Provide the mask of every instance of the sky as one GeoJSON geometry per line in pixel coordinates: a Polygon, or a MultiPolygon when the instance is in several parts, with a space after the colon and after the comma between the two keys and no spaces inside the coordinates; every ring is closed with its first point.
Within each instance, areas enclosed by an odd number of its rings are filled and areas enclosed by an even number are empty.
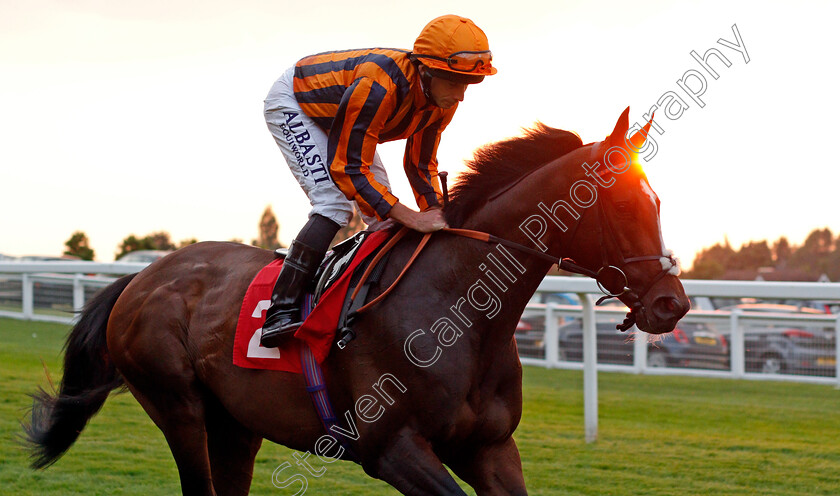
{"type": "MultiPolygon", "coordinates": [[[[221,1],[0,0],[0,254],[59,255],[73,231],[85,231],[100,261],[112,261],[122,238],[164,230],[175,240],[256,239],[261,213],[270,204],[279,220],[281,241],[288,244],[305,222],[310,207],[267,130],[262,113],[264,97],[275,80],[302,56],[329,50],[380,46],[410,48],[423,26],[434,17],[452,12],[473,19],[488,35],[498,74],[470,87],[438,150],[439,165],[454,181],[477,147],[516,135],[537,121],[577,132],[585,143],[604,139],[626,106],[633,124],[660,101],[656,155],[643,162],[651,184],[661,199],[664,240],[688,266],[698,250],[727,238],[734,247],[751,240],[787,238],[797,244],[814,228],[840,229],[840,210],[836,205],[840,171],[835,145],[840,98],[837,93],[840,1],[546,1],[490,2],[479,0],[412,2],[404,6],[392,1],[221,1]],[[719,76],[713,79],[690,54],[705,55],[710,48],[717,48],[731,66],[712,56],[709,63],[719,76]],[[705,77],[706,91],[694,101],[679,84],[697,92],[702,83],[692,71],[705,77]],[[732,48],[735,25],[746,54],[732,48]]],[[[403,141],[378,146],[396,195],[415,208],[402,167],[403,141]]]]}

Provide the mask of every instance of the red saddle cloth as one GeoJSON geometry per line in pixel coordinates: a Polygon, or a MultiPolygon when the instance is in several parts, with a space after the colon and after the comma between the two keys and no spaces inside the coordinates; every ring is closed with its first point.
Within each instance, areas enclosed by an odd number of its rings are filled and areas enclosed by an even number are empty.
{"type": "Polygon", "coordinates": [[[319,365],[328,355],[336,333],[342,305],[345,299],[353,271],[359,263],[390,237],[388,231],[378,231],[368,235],[347,269],[333,285],[326,290],[315,307],[295,334],[294,338],[281,348],[265,348],[260,345],[261,328],[265,320],[265,312],[269,306],[272,291],[283,263],[283,259],[275,259],[259,272],[248,287],[240,312],[234,339],[233,364],[246,368],[264,369],[302,373],[300,358],[301,346],[309,346],[319,365]]]}

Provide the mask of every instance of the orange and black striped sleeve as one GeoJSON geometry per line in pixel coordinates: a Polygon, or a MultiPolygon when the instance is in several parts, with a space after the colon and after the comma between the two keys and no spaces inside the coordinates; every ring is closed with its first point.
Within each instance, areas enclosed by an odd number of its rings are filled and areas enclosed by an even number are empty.
{"type": "Polygon", "coordinates": [[[373,78],[363,77],[356,80],[345,92],[340,102],[328,136],[328,157],[330,157],[330,170],[334,182],[347,198],[356,201],[364,214],[382,219],[387,218],[389,210],[399,201],[387,188],[376,180],[370,170],[370,166],[373,162],[380,132],[396,104],[396,98],[393,90],[388,88],[387,82],[380,82],[373,78]]]}
{"type": "Polygon", "coordinates": [[[404,160],[404,169],[414,194],[418,207],[422,212],[432,207],[441,205],[442,193],[438,176],[437,150],[439,145],[442,133],[453,117],[455,108],[446,111],[438,120],[431,123],[423,129],[407,138],[404,160]]]}

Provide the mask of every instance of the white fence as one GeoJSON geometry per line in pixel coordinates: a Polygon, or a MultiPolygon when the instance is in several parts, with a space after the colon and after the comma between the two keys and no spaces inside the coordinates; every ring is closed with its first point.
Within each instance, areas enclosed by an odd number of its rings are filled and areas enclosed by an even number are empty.
{"type": "MultiPolygon", "coordinates": [[[[703,327],[691,336],[678,335],[681,344],[705,343],[714,354],[704,357],[711,365],[695,365],[692,356],[683,356],[677,363],[663,360],[665,345],[650,344],[644,333],[634,334],[635,327],[620,337],[619,363],[610,363],[598,353],[608,350],[610,334],[599,331],[598,324],[611,328],[605,320],[621,320],[625,312],[619,309],[595,309],[594,298],[600,294],[593,280],[576,277],[547,277],[539,287],[538,294],[572,293],[578,296],[580,305],[530,304],[522,318],[539,313],[542,329],[516,333],[523,363],[554,368],[583,369],[586,436],[588,442],[597,438],[597,370],[647,374],[664,374],[763,380],[783,380],[840,385],[840,314],[756,314],[736,309],[732,311],[692,311],[680,322],[681,326],[696,324],[703,327]],[[576,347],[561,327],[559,319],[578,319],[580,344],[576,347]],[[801,346],[799,359],[790,348],[795,336],[813,336],[801,346]],[[760,356],[759,349],[776,350],[760,356]]],[[[129,263],[55,262],[23,263],[19,262],[0,262],[0,317],[71,323],[75,314],[94,293],[114,280],[113,276],[142,270],[147,264],[129,263]]],[[[686,280],[682,283],[691,297],[754,298],[768,300],[817,300],[840,301],[840,283],[785,283],[686,280]]]]}
{"type": "MultiPolygon", "coordinates": [[[[584,410],[586,441],[591,442],[597,438],[597,370],[605,370],[652,374],[673,374],[709,377],[784,380],[840,385],[840,315],[790,315],[749,313],[737,309],[729,312],[692,311],[680,322],[703,322],[725,326],[723,330],[717,327],[717,332],[728,340],[729,362],[725,370],[715,370],[650,366],[648,359],[649,344],[647,339],[638,338],[632,341],[632,365],[598,364],[597,334],[596,329],[598,320],[593,302],[600,293],[592,279],[572,277],[547,277],[537,291],[541,293],[576,293],[581,302],[580,309],[551,305],[529,305],[531,309],[544,311],[544,356],[537,358],[522,358],[522,363],[559,368],[582,368],[584,373],[584,410]],[[748,349],[745,345],[748,337],[776,334],[772,329],[753,330],[754,326],[790,324],[801,326],[831,329],[825,337],[825,342],[831,345],[830,358],[824,365],[831,369],[830,377],[814,377],[806,374],[764,373],[751,372],[746,369],[748,349]],[[582,362],[561,361],[557,315],[565,312],[582,316],[582,362]]],[[[840,283],[796,283],[684,280],[683,284],[687,294],[693,297],[752,298],[768,300],[819,300],[840,301],[840,283]]],[[[623,311],[599,310],[598,315],[623,314],[623,311]]]]}
{"type": "Polygon", "coordinates": [[[7,317],[31,320],[65,323],[71,323],[74,318],[74,312],[81,310],[85,302],[97,291],[115,280],[114,275],[122,275],[137,272],[146,267],[148,263],[104,263],[67,261],[69,262],[0,262],[0,317],[7,317]]]}

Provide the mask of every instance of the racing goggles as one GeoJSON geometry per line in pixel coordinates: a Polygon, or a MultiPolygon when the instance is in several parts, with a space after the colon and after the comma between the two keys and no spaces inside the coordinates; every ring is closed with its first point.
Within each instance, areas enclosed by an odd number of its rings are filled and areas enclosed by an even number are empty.
{"type": "Polygon", "coordinates": [[[487,50],[485,51],[462,51],[451,54],[448,58],[444,58],[431,55],[416,55],[420,57],[446,62],[450,69],[457,72],[476,73],[489,72],[491,66],[492,56],[491,51],[487,50]]]}

